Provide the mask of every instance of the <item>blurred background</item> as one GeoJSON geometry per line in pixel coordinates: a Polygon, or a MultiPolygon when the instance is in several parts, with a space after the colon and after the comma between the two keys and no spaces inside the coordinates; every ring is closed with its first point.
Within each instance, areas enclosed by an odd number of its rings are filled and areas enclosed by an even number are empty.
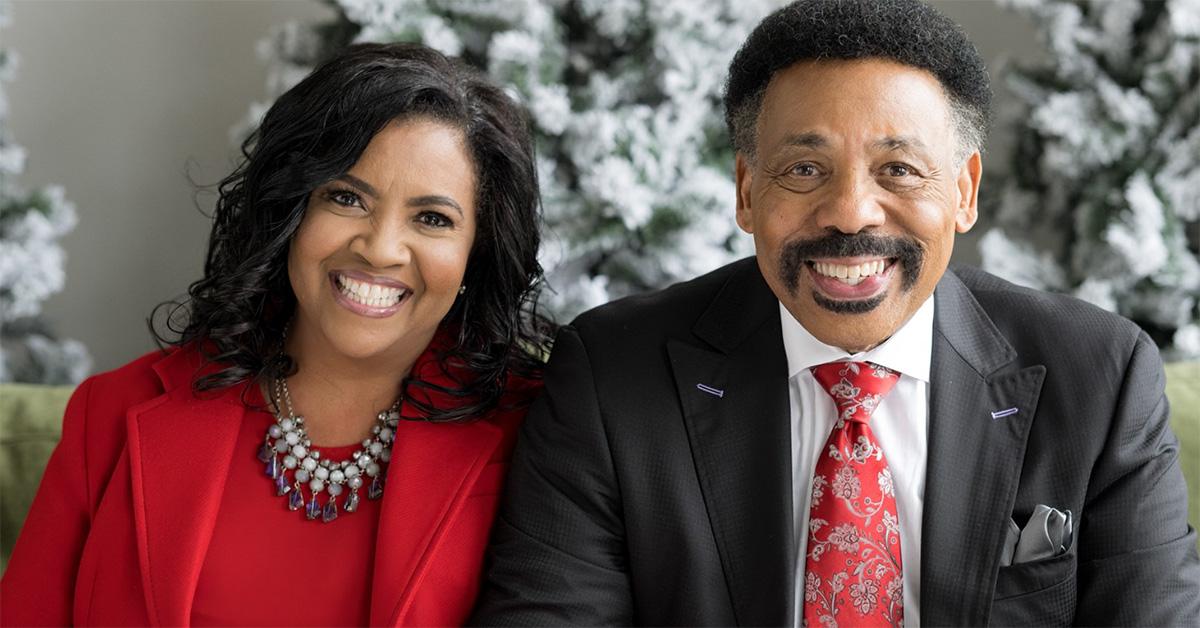
{"type": "MultiPolygon", "coordinates": [[[[531,107],[536,121],[550,239],[544,259],[561,319],[615,297],[690,277],[752,252],[751,242],[733,229],[732,165],[717,104],[726,63],[750,27],[778,2],[770,0],[442,0],[246,1],[18,0],[7,5],[0,45],[5,51],[1,200],[4,204],[0,283],[8,379],[65,383],[118,366],[154,347],[145,320],[156,303],[181,296],[201,272],[214,184],[234,167],[237,143],[271,100],[329,51],[352,40],[418,40],[481,65],[531,107]],[[29,336],[59,339],[22,347],[29,336]],[[568,179],[563,172],[581,166],[582,174],[568,179]]],[[[963,26],[990,65],[1000,116],[985,153],[984,219],[955,249],[955,261],[985,266],[1023,283],[1076,294],[1138,320],[1176,359],[1200,355],[1196,294],[1200,284],[1198,219],[1196,41],[1200,34],[1200,6],[1193,0],[1169,3],[937,0],[930,2],[963,26]]]]}

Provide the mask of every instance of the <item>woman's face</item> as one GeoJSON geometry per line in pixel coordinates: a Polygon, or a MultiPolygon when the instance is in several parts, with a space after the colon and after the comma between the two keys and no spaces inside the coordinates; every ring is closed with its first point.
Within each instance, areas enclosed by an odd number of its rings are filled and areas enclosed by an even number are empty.
{"type": "Polygon", "coordinates": [[[416,354],[426,346],[459,294],[476,231],[476,174],[461,130],[429,118],[420,117],[391,123],[372,139],[359,159],[347,173],[317,188],[310,196],[304,218],[289,248],[288,275],[298,303],[292,332],[307,349],[328,350],[340,356],[358,359],[416,354]]]}

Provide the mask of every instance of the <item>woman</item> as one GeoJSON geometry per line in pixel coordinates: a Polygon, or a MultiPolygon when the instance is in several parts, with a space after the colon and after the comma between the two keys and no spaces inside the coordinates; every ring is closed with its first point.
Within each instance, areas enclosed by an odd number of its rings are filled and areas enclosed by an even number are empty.
{"type": "Polygon", "coordinates": [[[83,382],[66,411],[62,440],[51,460],[3,580],[3,624],[447,625],[463,622],[477,593],[483,553],[517,426],[535,391],[550,329],[534,308],[540,283],[537,181],[529,130],[517,105],[474,72],[424,47],[408,45],[352,46],[279,98],[244,148],[245,162],[221,184],[203,278],[190,287],[185,309],[166,303],[180,337],[169,348],[83,382]]]}

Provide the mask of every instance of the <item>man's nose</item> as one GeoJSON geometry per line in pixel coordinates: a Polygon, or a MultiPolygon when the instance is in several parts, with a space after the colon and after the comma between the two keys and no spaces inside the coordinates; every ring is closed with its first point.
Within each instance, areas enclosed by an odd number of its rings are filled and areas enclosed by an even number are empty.
{"type": "Polygon", "coordinates": [[[877,197],[870,178],[857,170],[846,170],[834,177],[830,184],[829,191],[819,206],[817,218],[819,227],[836,230],[846,234],[855,234],[870,228],[882,226],[886,218],[884,210],[877,197]]]}

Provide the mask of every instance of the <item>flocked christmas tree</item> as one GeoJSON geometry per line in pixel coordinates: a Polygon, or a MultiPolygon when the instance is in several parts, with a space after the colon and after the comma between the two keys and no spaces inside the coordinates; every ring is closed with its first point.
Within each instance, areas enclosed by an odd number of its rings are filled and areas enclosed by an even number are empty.
{"type": "MultiPolygon", "coordinates": [[[[753,252],[749,238],[737,231],[733,219],[732,156],[720,114],[720,97],[726,67],[743,38],[780,0],[335,0],[335,20],[317,25],[291,23],[276,29],[259,50],[270,66],[269,91],[273,97],[297,82],[317,63],[348,42],[418,41],[484,69],[531,109],[537,138],[540,173],[548,232],[542,261],[548,272],[551,308],[564,318],[613,298],[686,279],[753,252]]],[[[239,135],[258,120],[268,105],[256,104],[239,135]]]]}
{"type": "Polygon", "coordinates": [[[1013,134],[1016,142],[1007,176],[986,184],[984,193],[999,194],[995,227],[982,238],[981,247],[985,268],[1019,283],[1072,294],[1133,319],[1156,339],[1169,359],[1200,358],[1200,8],[1200,0],[1134,1],[1000,0],[1031,17],[1051,55],[1047,61],[1013,68],[1006,78],[1021,105],[996,132],[1013,134]]]}
{"type": "MultiPolygon", "coordinates": [[[[58,240],[76,225],[75,209],[65,198],[61,188],[54,186],[28,191],[18,185],[16,179],[24,171],[25,150],[15,142],[8,127],[8,111],[3,84],[12,80],[16,67],[16,56],[10,51],[0,48],[0,382],[18,382],[56,384],[77,384],[88,372],[92,363],[86,349],[79,341],[56,339],[41,315],[42,301],[63,288],[65,255],[58,240]]],[[[8,26],[11,4],[0,1],[0,28],[8,26]]]]}

